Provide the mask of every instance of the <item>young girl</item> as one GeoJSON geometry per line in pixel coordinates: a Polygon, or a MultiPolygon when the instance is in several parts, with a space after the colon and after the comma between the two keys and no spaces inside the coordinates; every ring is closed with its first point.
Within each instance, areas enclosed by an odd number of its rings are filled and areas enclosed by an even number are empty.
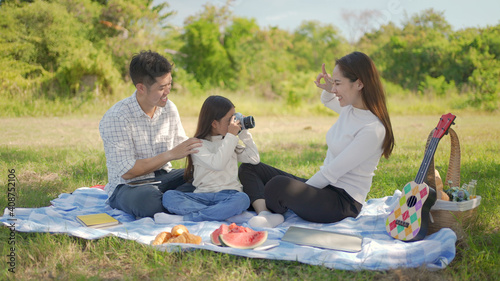
{"type": "Polygon", "coordinates": [[[200,112],[195,138],[201,139],[203,143],[202,147],[198,148],[198,153],[192,155],[188,159],[188,164],[185,170],[185,181],[191,181],[196,188],[193,193],[185,193],[175,190],[170,190],[164,193],[162,202],[165,208],[174,215],[162,214],[164,222],[225,220],[241,213],[249,208],[250,202],[248,197],[242,190],[242,185],[238,179],[238,162],[256,164],[260,162],[259,153],[250,133],[246,130],[241,130],[241,126],[234,116],[235,108],[230,100],[221,96],[210,96],[205,101],[200,112]],[[238,145],[240,139],[246,146],[238,145]]]}
{"type": "MultiPolygon", "coordinates": [[[[338,119],[326,134],[326,141],[328,148],[324,161],[318,172],[309,179],[302,179],[262,163],[255,165],[241,164],[240,169],[240,179],[251,199],[252,204],[258,213],[258,209],[282,214],[290,209],[303,219],[314,222],[331,223],[339,221],[347,217],[356,217],[359,213],[370,189],[374,172],[381,156],[389,157],[394,146],[394,138],[386,104],[384,91],[376,67],[368,56],[359,52],[354,52],[337,60],[332,75],[327,74],[324,65],[315,82],[318,88],[323,89],[321,100],[325,106],[340,114],[338,119]]],[[[249,225],[261,224],[270,224],[260,214],[249,221],[249,225]]]]}

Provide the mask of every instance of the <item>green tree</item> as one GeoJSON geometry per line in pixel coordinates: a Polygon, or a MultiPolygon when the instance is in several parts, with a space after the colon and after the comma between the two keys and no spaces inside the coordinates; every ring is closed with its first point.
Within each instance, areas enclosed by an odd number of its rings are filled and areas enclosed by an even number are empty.
{"type": "Polygon", "coordinates": [[[255,87],[258,87],[258,91],[262,93],[269,98],[274,98],[278,96],[286,96],[287,92],[283,83],[292,78],[292,74],[297,71],[297,62],[296,58],[290,51],[293,46],[292,41],[293,37],[289,32],[275,28],[270,29],[260,30],[256,35],[254,40],[249,48],[253,49],[252,55],[248,58],[249,62],[247,66],[248,72],[252,74],[251,84],[255,87]]]}
{"type": "Polygon", "coordinates": [[[335,60],[343,56],[347,50],[347,42],[340,35],[337,29],[331,24],[324,25],[317,21],[305,21],[298,27],[293,36],[291,52],[296,58],[297,62],[297,70],[302,71],[319,71],[322,63],[326,63],[328,65],[333,67],[335,60]]]}
{"type": "Polygon", "coordinates": [[[254,19],[240,18],[236,17],[232,19],[232,24],[226,29],[224,37],[224,47],[227,51],[228,57],[231,63],[231,67],[237,74],[236,84],[241,88],[246,87],[257,82],[255,78],[258,76],[257,64],[253,59],[260,49],[255,39],[260,31],[259,27],[254,19]]]}
{"type": "Polygon", "coordinates": [[[174,11],[166,11],[169,7],[168,3],[164,2],[156,5],[153,0],[107,0],[101,7],[99,15],[94,21],[93,35],[91,34],[91,41],[110,53],[116,68],[117,68],[124,79],[128,79],[128,64],[132,55],[142,50],[146,50],[150,49],[162,53],[161,37],[167,37],[176,32],[171,30],[167,22],[168,17],[172,16],[174,11]]]}
{"type": "Polygon", "coordinates": [[[231,13],[229,9],[232,1],[228,1],[224,6],[219,8],[209,3],[204,5],[204,11],[190,17],[185,20],[184,32],[181,36],[184,44],[179,51],[184,55],[180,58],[183,63],[183,66],[189,74],[193,75],[196,79],[204,88],[217,87],[223,87],[232,86],[235,75],[229,55],[224,47],[224,29],[230,21],[231,13]]]}
{"type": "Polygon", "coordinates": [[[481,34],[483,39],[484,45],[484,50],[493,55],[494,55],[494,59],[499,60],[500,58],[500,24],[496,24],[498,25],[486,28],[485,28],[481,34]]]}
{"type": "MultiPolygon", "coordinates": [[[[18,91],[23,91],[23,87],[15,84],[24,79],[31,87],[38,88],[39,84],[34,85],[30,82],[36,81],[43,83],[50,88],[43,88],[50,96],[63,95],[68,95],[75,92],[79,88],[80,78],[87,74],[98,74],[93,72],[105,72],[98,63],[91,58],[99,57],[106,59],[104,55],[98,50],[86,39],[86,35],[90,32],[87,26],[69,13],[65,6],[55,2],[36,1],[27,5],[18,5],[4,4],[0,10],[1,25],[5,28],[5,36],[0,37],[1,49],[4,55],[3,60],[9,65],[17,65],[23,68],[10,68],[3,71],[0,77],[2,84],[11,84],[6,87],[11,92],[14,88],[18,91]],[[72,67],[79,64],[79,72],[71,71],[72,67]],[[87,60],[89,64],[83,65],[77,61],[87,60]],[[15,81],[8,81],[5,77],[16,77],[15,81]]],[[[107,86],[112,84],[113,75],[112,68],[110,73],[98,77],[102,85],[107,86]]],[[[93,6],[88,1],[89,6],[93,6]]]]}
{"type": "Polygon", "coordinates": [[[467,28],[469,29],[460,30],[451,34],[449,38],[450,40],[450,52],[446,63],[447,67],[443,72],[448,81],[454,80],[459,86],[467,83],[469,78],[476,67],[474,61],[476,61],[477,49],[474,47],[476,38],[478,36],[478,32],[477,28],[467,28]]]}
{"type": "Polygon", "coordinates": [[[229,83],[233,77],[231,67],[231,62],[227,53],[220,41],[221,35],[218,24],[201,18],[185,26],[185,32],[183,36],[185,44],[180,51],[187,56],[183,59],[186,70],[194,75],[199,82],[205,87],[216,86],[223,86],[229,83]]]}
{"type": "Polygon", "coordinates": [[[454,80],[463,91],[468,93],[472,93],[468,101],[468,105],[489,110],[494,110],[498,108],[500,79],[499,69],[500,41],[498,37],[500,34],[500,25],[486,28],[469,28],[455,32],[450,37],[451,50],[444,73],[448,80],[454,80]]]}
{"type": "Polygon", "coordinates": [[[280,88],[285,77],[290,78],[289,73],[296,71],[296,59],[290,51],[292,47],[291,41],[293,37],[287,32],[276,28],[272,28],[268,30],[261,30],[256,23],[254,19],[247,19],[235,17],[226,30],[224,40],[224,45],[230,57],[232,63],[232,67],[236,74],[237,78],[237,84],[239,89],[249,88],[252,90],[262,93],[268,97],[273,97],[277,94],[281,94],[280,88]]]}
{"type": "Polygon", "coordinates": [[[379,71],[383,72],[387,68],[388,60],[387,55],[383,46],[389,45],[393,37],[398,37],[401,33],[401,28],[397,27],[394,23],[390,22],[388,24],[382,25],[379,29],[369,32],[365,33],[358,41],[356,45],[357,49],[369,55],[375,62],[379,71]]]}
{"type": "Polygon", "coordinates": [[[413,16],[404,26],[400,33],[391,36],[390,41],[380,51],[385,54],[381,57],[385,60],[385,66],[383,72],[384,77],[388,80],[417,91],[420,81],[426,80],[426,76],[436,78],[442,75],[445,67],[444,62],[448,56],[449,46],[448,37],[451,31],[451,26],[447,23],[442,14],[431,9],[423,12],[419,15],[413,16]]]}
{"type": "Polygon", "coordinates": [[[2,35],[0,39],[0,51],[2,51],[2,65],[13,66],[0,71],[0,79],[4,91],[14,93],[26,90],[43,92],[52,97],[72,97],[85,90],[85,83],[97,91],[112,94],[120,80],[127,77],[127,65],[132,54],[144,49],[158,49],[159,45],[156,39],[164,27],[162,23],[172,12],[160,15],[160,11],[169,5],[165,3],[155,6],[152,0],[116,0],[100,1],[84,0],[80,1],[64,0],[44,1],[36,0],[31,3],[24,1],[8,1],[2,4],[0,11],[0,21],[2,28],[2,35]]]}

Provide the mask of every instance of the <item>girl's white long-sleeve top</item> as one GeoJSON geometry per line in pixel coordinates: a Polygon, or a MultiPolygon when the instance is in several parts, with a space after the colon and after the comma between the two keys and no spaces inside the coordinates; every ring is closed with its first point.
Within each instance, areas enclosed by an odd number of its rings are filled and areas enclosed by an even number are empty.
{"type": "Polygon", "coordinates": [[[336,186],[343,189],[354,199],[361,204],[365,202],[366,198],[371,186],[373,176],[382,154],[382,146],[386,133],[385,128],[381,122],[371,111],[358,109],[351,106],[340,107],[338,99],[335,95],[324,90],[321,96],[322,103],[329,108],[339,113],[338,119],[326,134],[326,141],[328,148],[325,160],[319,171],[309,179],[306,183],[317,188],[323,188],[328,185],[336,186]]]}
{"type": "Polygon", "coordinates": [[[250,133],[246,130],[242,130],[237,137],[229,132],[224,137],[221,135],[213,136],[208,140],[204,139],[202,147],[198,148],[198,152],[191,155],[193,162],[194,173],[193,174],[193,184],[196,188],[194,192],[199,193],[217,192],[228,189],[242,191],[242,186],[238,179],[238,162],[245,163],[258,164],[260,161],[259,153],[250,133]],[[241,139],[245,146],[237,144],[241,139]]]}

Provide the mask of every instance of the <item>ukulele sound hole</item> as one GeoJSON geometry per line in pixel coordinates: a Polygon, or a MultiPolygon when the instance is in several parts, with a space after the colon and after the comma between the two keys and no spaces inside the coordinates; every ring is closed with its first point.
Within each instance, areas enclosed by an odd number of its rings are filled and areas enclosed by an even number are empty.
{"type": "Polygon", "coordinates": [[[416,205],[417,201],[417,200],[416,196],[412,196],[414,195],[411,196],[408,198],[406,203],[409,208],[410,206],[410,208],[416,205]]]}

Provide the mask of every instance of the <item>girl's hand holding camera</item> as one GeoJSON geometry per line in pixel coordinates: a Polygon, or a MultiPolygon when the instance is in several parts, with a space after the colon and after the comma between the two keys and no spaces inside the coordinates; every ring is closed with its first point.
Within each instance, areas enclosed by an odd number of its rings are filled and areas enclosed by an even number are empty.
{"type": "Polygon", "coordinates": [[[235,118],[235,116],[232,116],[228,128],[228,132],[236,136],[237,136],[241,129],[240,121],[235,118]]]}

